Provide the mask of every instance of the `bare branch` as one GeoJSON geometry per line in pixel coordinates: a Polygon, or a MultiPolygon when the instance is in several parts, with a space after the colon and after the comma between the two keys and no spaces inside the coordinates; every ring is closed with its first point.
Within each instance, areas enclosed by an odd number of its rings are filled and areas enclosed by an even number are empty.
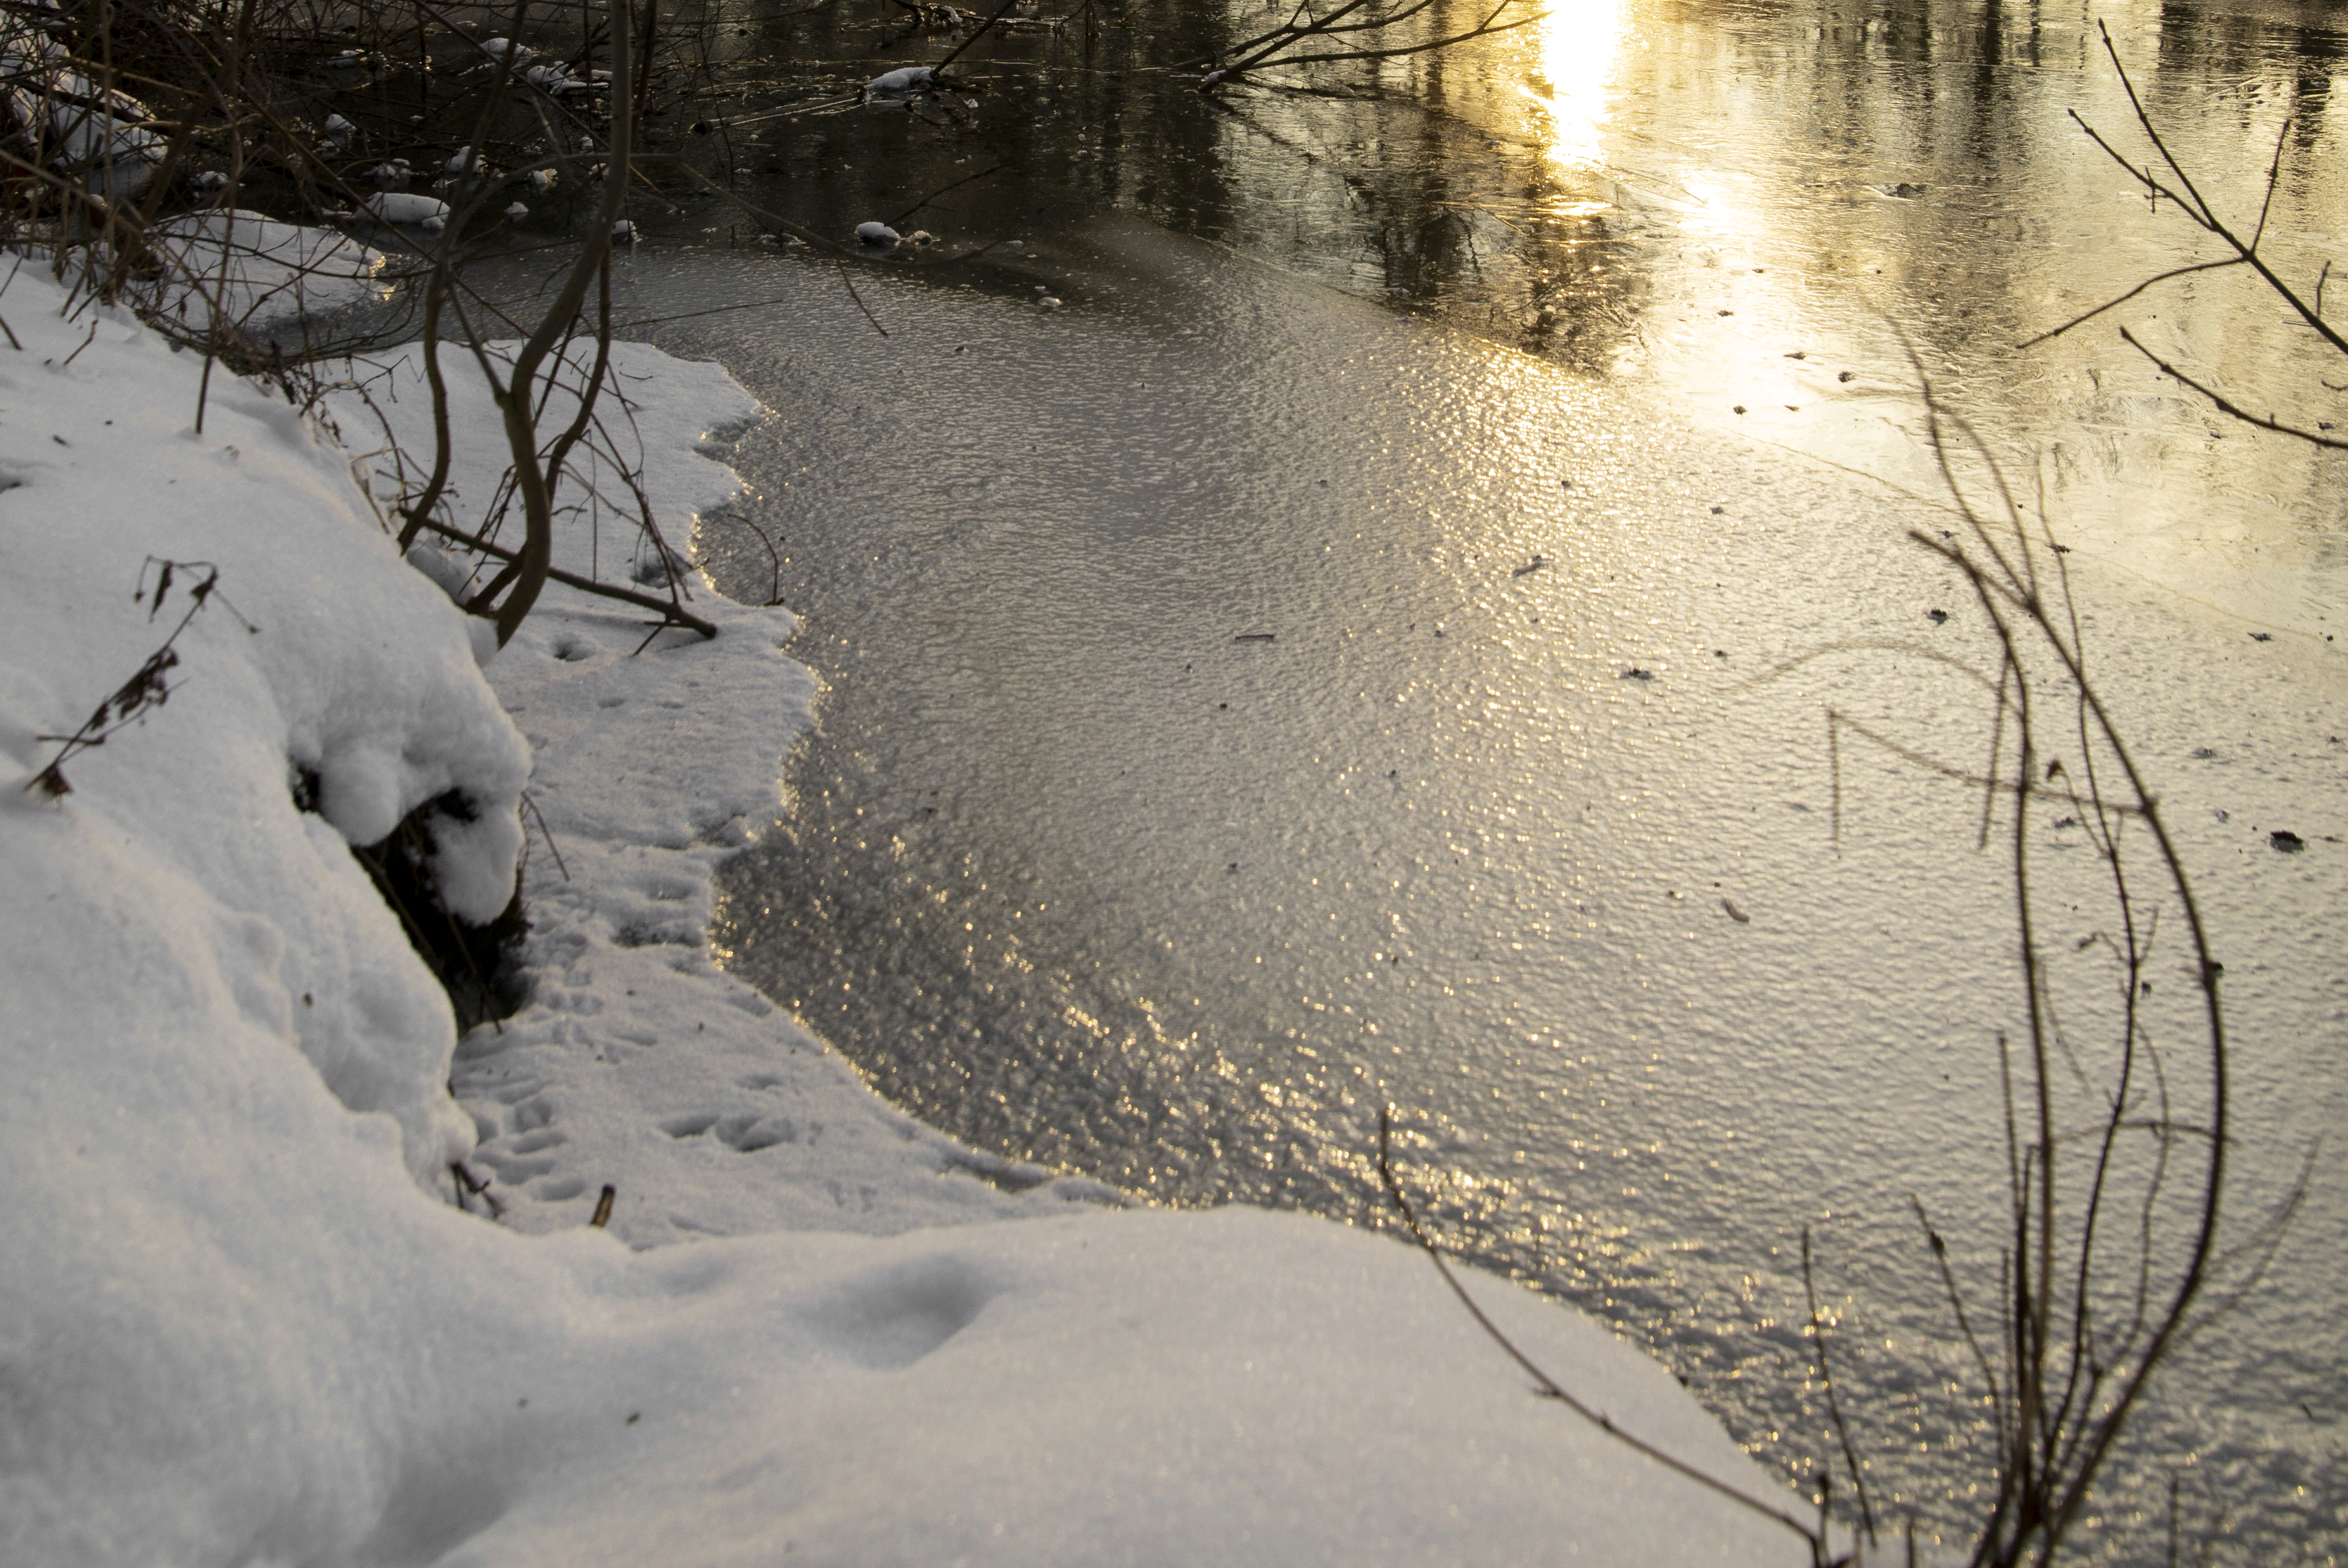
{"type": "Polygon", "coordinates": [[[2119,335],[2159,370],[2203,395],[2217,408],[2244,424],[2290,436],[2322,448],[2348,450],[2348,441],[2287,425],[2271,415],[2255,415],[2153,353],[2124,327],[2119,335]]]}

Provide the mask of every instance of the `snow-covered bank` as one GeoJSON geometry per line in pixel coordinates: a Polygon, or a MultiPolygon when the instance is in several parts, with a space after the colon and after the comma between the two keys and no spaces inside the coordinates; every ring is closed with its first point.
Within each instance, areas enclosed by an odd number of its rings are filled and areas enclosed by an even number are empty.
{"type": "MultiPolygon", "coordinates": [[[[482,1140],[474,1162],[515,1228],[536,1231],[583,1224],[607,1182],[619,1188],[611,1226],[633,1245],[788,1226],[880,1232],[1115,1195],[1087,1182],[1045,1184],[1045,1172],[1012,1170],[896,1112],[866,1091],[851,1068],[744,983],[718,973],[708,950],[712,868],[775,816],[780,753],[811,720],[812,676],[778,651],[794,626],[788,610],[736,605],[690,572],[691,608],[722,630],[713,641],[675,627],[648,640],[644,612],[555,583],[488,675],[531,748],[531,850],[526,869],[528,1006],[501,1024],[477,1029],[459,1048],[451,1079],[482,1140]],[[1022,1199],[971,1177],[976,1172],[1028,1194],[1022,1199]]],[[[708,429],[754,421],[764,411],[716,364],[681,362],[643,345],[619,344],[613,364],[624,403],[602,406],[602,443],[582,449],[555,558],[560,568],[639,588],[664,580],[657,547],[644,538],[616,455],[654,505],[671,548],[684,546],[695,516],[733,498],[741,481],[703,454],[708,429]]],[[[430,451],[429,402],[417,354],[403,352],[356,365],[358,392],[335,400],[335,419],[354,446],[376,446],[388,434],[407,452],[430,451]]],[[[508,462],[498,415],[478,374],[451,354],[452,485],[461,514],[486,509],[508,462]]],[[[550,429],[568,425],[576,404],[556,391],[543,417],[550,429]]],[[[388,448],[369,461],[380,491],[398,491],[388,448]]]]}
{"type": "MultiPolygon", "coordinates": [[[[708,962],[708,868],[770,810],[779,752],[808,715],[808,677],[777,651],[788,618],[698,596],[720,637],[644,636],[633,615],[557,588],[483,679],[463,617],[396,553],[335,450],[273,394],[214,374],[201,437],[192,435],[198,366],[118,313],[59,317],[60,292],[27,267],[0,297],[17,349],[1,348],[0,869],[8,995],[0,1136],[15,1173],[0,1243],[0,1561],[46,1563],[992,1563],[1800,1562],[1797,1540],[1540,1402],[1405,1246],[1294,1215],[1109,1212],[1080,1184],[1030,1186],[886,1109],[822,1047],[708,962]],[[447,1004],[348,852],[433,800],[444,891],[477,918],[504,903],[525,780],[553,835],[530,856],[531,1002],[458,1050],[447,1004]],[[170,702],[67,764],[61,799],[22,787],[177,621],[130,597],[150,556],[217,568],[219,592],[178,640],[170,702]],[[504,1224],[457,1209],[444,1172],[454,1158],[496,1172],[504,1224]],[[582,1223],[602,1183],[622,1194],[608,1233],[582,1223]]],[[[1590,1322],[1503,1284],[1478,1289],[1519,1342],[1615,1419],[1757,1495],[1773,1486],[1661,1368],[1590,1322]]],[[[637,350],[624,363],[648,493],[672,539],[733,481],[692,450],[705,427],[754,412],[720,373],[637,350]]],[[[561,548],[613,572],[613,540],[579,516],[561,548]]],[[[394,380],[372,390],[397,421],[417,414],[394,380]]],[[[476,508],[494,486],[477,465],[458,476],[476,508]]],[[[363,411],[343,406],[344,435],[364,448],[363,411]]]]}

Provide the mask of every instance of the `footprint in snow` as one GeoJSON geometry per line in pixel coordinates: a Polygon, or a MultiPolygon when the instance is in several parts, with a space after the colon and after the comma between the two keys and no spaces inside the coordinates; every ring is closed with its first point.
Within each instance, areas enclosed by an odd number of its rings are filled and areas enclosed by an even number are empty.
{"type": "Polygon", "coordinates": [[[958,1257],[938,1255],[892,1265],[840,1287],[802,1312],[803,1319],[827,1350],[873,1369],[891,1370],[911,1366],[939,1349],[979,1317],[997,1291],[978,1268],[958,1257]]]}

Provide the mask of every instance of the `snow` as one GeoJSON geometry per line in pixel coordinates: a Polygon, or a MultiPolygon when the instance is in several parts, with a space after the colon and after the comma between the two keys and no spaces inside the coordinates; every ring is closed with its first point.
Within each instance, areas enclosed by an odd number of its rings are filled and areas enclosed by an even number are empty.
{"type": "Polygon", "coordinates": [[[931,67],[906,67],[890,71],[869,80],[862,87],[860,97],[863,101],[904,102],[933,95],[937,83],[936,71],[931,67]]]}
{"type": "Polygon", "coordinates": [[[49,162],[58,173],[79,178],[87,190],[98,196],[130,199],[143,193],[162,157],[165,139],[146,127],[152,117],[142,101],[70,69],[65,46],[46,36],[46,25],[63,27],[62,18],[45,18],[30,7],[0,20],[0,122],[17,133],[38,125],[55,150],[49,162]]]}
{"type": "Polygon", "coordinates": [[[155,248],[164,262],[158,279],[134,281],[137,302],[142,308],[201,337],[217,320],[251,333],[307,316],[317,317],[381,296],[388,290],[381,276],[387,259],[380,252],[330,231],[288,224],[252,211],[236,210],[178,215],[155,225],[155,248]]]}
{"type": "Polygon", "coordinates": [[[382,191],[366,198],[362,206],[362,212],[381,224],[393,227],[414,226],[427,232],[437,233],[445,225],[449,210],[446,203],[436,199],[406,192],[382,191]]]}
{"type": "Polygon", "coordinates": [[[584,78],[573,75],[572,67],[561,60],[551,60],[531,65],[523,72],[523,78],[531,86],[553,97],[559,97],[567,94],[591,91],[608,79],[608,72],[598,71],[584,78]]]}
{"type": "MultiPolygon", "coordinates": [[[[781,652],[788,613],[722,600],[688,568],[681,586],[720,635],[647,631],[638,611],[558,587],[496,657],[434,579],[403,562],[369,494],[402,482],[368,406],[409,433],[425,417],[408,354],[363,366],[333,415],[355,459],[273,393],[215,372],[195,434],[200,365],[119,313],[82,307],[30,263],[0,298],[21,349],[0,354],[0,887],[8,995],[0,1132],[13,1171],[0,1272],[0,1559],[12,1563],[852,1563],[1509,1562],[1569,1553],[1653,1563],[1799,1562],[1800,1542],[1538,1400],[1411,1251],[1384,1235],[1269,1213],[1120,1211],[1101,1189],[983,1159],[889,1110],[838,1057],[711,961],[710,868],[773,815],[780,753],[812,717],[813,682],[781,652]],[[447,1003],[349,853],[429,801],[443,891],[477,919],[503,905],[522,845],[517,800],[531,797],[526,1008],[458,1043],[447,1003]],[[169,702],[64,765],[71,793],[53,801],[21,787],[177,619],[131,598],[149,556],[215,564],[220,591],[180,636],[169,702]],[[450,1161],[490,1173],[502,1221],[456,1206],[450,1161]],[[583,1224],[603,1183],[620,1194],[608,1230],[583,1224]]],[[[557,560],[618,581],[656,577],[739,482],[707,456],[706,431],[762,416],[722,371],[625,347],[606,443],[633,466],[670,548],[641,548],[610,464],[568,492],[557,560]]],[[[1536,1358],[1619,1420],[1747,1491],[1792,1506],[1662,1368],[1591,1322],[1497,1279],[1477,1296],[1536,1358]]],[[[457,515],[477,523],[496,492],[495,446],[471,446],[457,463],[457,515]]],[[[496,437],[478,374],[453,354],[458,431],[496,437]]]]}
{"type": "MultiPolygon", "coordinates": [[[[175,354],[127,314],[90,310],[73,326],[39,304],[57,290],[26,266],[5,296],[25,350],[0,360],[7,423],[0,442],[12,569],[4,592],[8,664],[0,682],[0,739],[12,766],[30,770],[47,759],[40,735],[67,733],[161,641],[166,629],[131,599],[148,556],[215,564],[221,593],[179,641],[182,661],[167,707],[67,764],[65,817],[139,862],[173,887],[171,905],[233,910],[251,975],[223,980],[274,1017],[346,1106],[397,1119],[417,1172],[437,1171],[471,1141],[465,1121],[441,1092],[448,1007],[400,948],[399,927],[342,845],[380,840],[413,806],[454,792],[479,807],[473,824],[448,823],[444,842],[493,860],[520,847],[511,805],[528,773],[527,750],[475,673],[466,638],[424,583],[391,571],[373,592],[340,596],[335,586],[378,566],[386,548],[340,455],[314,442],[293,407],[254,385],[216,375],[206,402],[204,437],[192,436],[198,360],[175,354]],[[294,767],[318,775],[320,816],[294,811],[288,784],[294,767]]],[[[505,902],[479,876],[456,889],[486,916],[505,902]]],[[[7,819],[13,835],[56,815],[16,810],[7,819]]]]}

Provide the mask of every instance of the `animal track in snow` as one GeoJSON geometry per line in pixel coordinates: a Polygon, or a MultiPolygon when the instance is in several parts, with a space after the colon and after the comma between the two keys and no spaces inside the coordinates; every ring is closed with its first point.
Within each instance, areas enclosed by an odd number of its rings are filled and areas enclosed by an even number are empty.
{"type": "Polygon", "coordinates": [[[690,925],[658,927],[639,923],[630,923],[615,927],[613,938],[617,946],[629,948],[663,945],[697,947],[704,938],[699,927],[690,925]]]}
{"type": "Polygon", "coordinates": [[[552,1159],[520,1155],[490,1149],[476,1151],[474,1159],[495,1173],[498,1178],[509,1187],[518,1186],[551,1171],[557,1163],[552,1159]]]}
{"type": "Polygon", "coordinates": [[[789,1120],[750,1113],[722,1118],[715,1125],[715,1133],[720,1142],[737,1153],[747,1153],[785,1143],[797,1141],[797,1131],[789,1120]]]}
{"type": "Polygon", "coordinates": [[[978,1317],[996,1292],[976,1266],[956,1256],[932,1255],[885,1267],[841,1287],[804,1315],[821,1344],[842,1358],[876,1369],[896,1369],[910,1366],[937,1350],[978,1317]]]}
{"type": "Polygon", "coordinates": [[[797,1126],[790,1120],[754,1112],[746,1113],[694,1112],[670,1117],[656,1124],[670,1137],[682,1140],[713,1132],[717,1141],[737,1153],[749,1153],[784,1143],[798,1142],[799,1134],[797,1126]]]}

